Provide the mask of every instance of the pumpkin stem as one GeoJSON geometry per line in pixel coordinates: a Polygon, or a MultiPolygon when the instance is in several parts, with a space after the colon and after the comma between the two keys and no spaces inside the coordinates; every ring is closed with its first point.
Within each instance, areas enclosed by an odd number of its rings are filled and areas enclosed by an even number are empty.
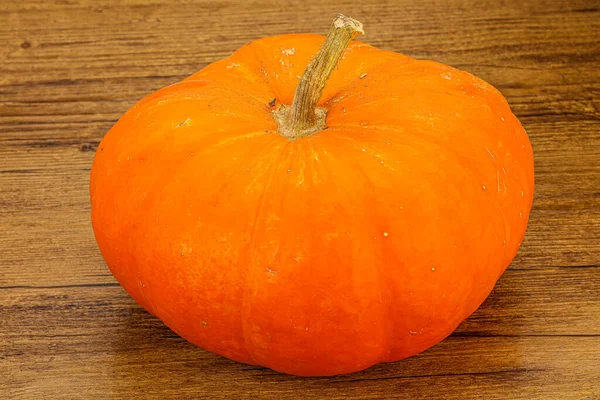
{"type": "Polygon", "coordinates": [[[317,104],[321,96],[327,80],[340,61],[347,47],[354,37],[364,33],[361,22],[340,14],[334,19],[333,24],[322,46],[319,51],[309,64],[299,81],[291,107],[283,106],[273,112],[275,119],[279,126],[279,133],[288,139],[293,140],[310,135],[326,128],[325,122],[326,112],[323,108],[318,108],[317,104]]]}

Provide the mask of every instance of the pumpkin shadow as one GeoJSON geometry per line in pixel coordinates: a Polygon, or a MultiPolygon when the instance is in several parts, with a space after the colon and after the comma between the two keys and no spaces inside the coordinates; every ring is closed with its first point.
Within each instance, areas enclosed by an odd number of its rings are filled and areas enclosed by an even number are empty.
{"type": "Polygon", "coordinates": [[[245,365],[206,351],[188,342],[169,329],[162,321],[149,313],[124,293],[127,298],[124,302],[118,321],[119,325],[110,330],[107,362],[111,364],[102,369],[110,376],[106,389],[111,398],[126,396],[133,398],[164,398],[177,397],[183,393],[192,397],[202,395],[214,398],[224,394],[223,389],[252,385],[253,374],[270,372],[262,367],[245,365]]]}

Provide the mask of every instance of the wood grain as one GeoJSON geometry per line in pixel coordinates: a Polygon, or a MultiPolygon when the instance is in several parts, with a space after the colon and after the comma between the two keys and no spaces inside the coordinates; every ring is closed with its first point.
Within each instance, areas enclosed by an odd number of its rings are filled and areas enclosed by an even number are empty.
{"type": "Polygon", "coordinates": [[[169,1],[165,0],[87,1],[3,0],[0,5],[0,398],[208,398],[451,399],[600,399],[600,40],[600,1],[596,0],[333,1],[169,1]],[[132,301],[111,277],[97,249],[90,226],[88,188],[90,166],[99,141],[117,119],[142,96],[185,77],[256,38],[290,32],[325,33],[335,12],[343,12],[362,20],[368,33],[362,39],[375,46],[453,65],[477,75],[501,89],[529,134],[534,148],[536,168],[536,194],[528,232],[517,257],[484,305],[446,340],[422,354],[401,362],[379,365],[360,373],[332,378],[297,378],[227,360],[187,344],[132,301]]]}

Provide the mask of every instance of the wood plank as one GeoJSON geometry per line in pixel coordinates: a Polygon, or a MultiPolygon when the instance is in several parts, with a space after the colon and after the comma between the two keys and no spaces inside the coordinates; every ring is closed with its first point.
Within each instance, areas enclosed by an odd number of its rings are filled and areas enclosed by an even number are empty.
{"type": "MultiPolygon", "coordinates": [[[[279,374],[267,369],[235,363],[197,348],[181,339],[158,320],[136,305],[120,287],[107,284],[98,286],[18,287],[0,289],[4,300],[0,313],[9,317],[3,321],[18,329],[0,334],[0,350],[9,369],[8,386],[16,393],[31,396],[75,396],[84,381],[92,398],[100,397],[107,388],[132,394],[143,384],[145,397],[176,397],[181,384],[186,388],[185,394],[204,394],[216,398],[226,398],[221,388],[237,386],[260,394],[266,383],[273,396],[289,394],[302,379],[279,374]],[[42,384],[38,379],[52,379],[51,387],[42,384]]],[[[582,273],[571,269],[536,271],[537,277],[525,271],[511,271],[503,277],[494,293],[476,314],[459,328],[453,336],[422,354],[399,363],[379,365],[361,373],[333,378],[308,380],[308,399],[329,394],[342,398],[360,387],[368,398],[385,398],[388,389],[404,391],[412,385],[434,385],[439,395],[449,399],[461,398],[456,386],[445,387],[446,383],[458,377],[471,390],[486,398],[502,398],[494,391],[501,389],[504,397],[509,393],[516,398],[541,398],[560,389],[569,399],[586,386],[590,394],[600,392],[598,363],[600,358],[600,316],[597,305],[600,288],[600,274],[591,267],[582,273]],[[529,397],[518,397],[522,388],[532,388],[532,379],[541,390],[526,392],[529,397]],[[382,386],[376,383],[380,380],[391,381],[382,386]],[[542,279],[552,273],[553,280],[542,279]]]]}

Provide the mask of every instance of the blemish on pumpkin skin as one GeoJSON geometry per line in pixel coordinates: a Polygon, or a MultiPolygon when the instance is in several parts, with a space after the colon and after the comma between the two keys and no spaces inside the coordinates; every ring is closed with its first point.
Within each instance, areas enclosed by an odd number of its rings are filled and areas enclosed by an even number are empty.
{"type": "Polygon", "coordinates": [[[240,64],[233,62],[235,63],[229,64],[231,65],[226,66],[227,69],[236,68],[240,66],[240,64]]]}
{"type": "Polygon", "coordinates": [[[433,273],[435,271],[435,267],[432,267],[431,270],[433,273]]]}
{"type": "MultiPolygon", "coordinates": [[[[498,171],[496,172],[497,178],[497,190],[499,194],[501,192],[500,181],[500,175],[498,171]]],[[[504,181],[502,181],[502,184],[504,188],[504,191],[506,191],[506,186],[504,181]]]]}
{"type": "Polygon", "coordinates": [[[269,268],[270,267],[266,267],[266,271],[270,274],[273,275],[277,275],[277,271],[269,268]]]}
{"type": "Polygon", "coordinates": [[[482,189],[485,190],[486,190],[486,186],[484,185],[482,185],[482,189]]]}
{"type": "Polygon", "coordinates": [[[282,49],[281,53],[288,56],[296,54],[295,53],[295,48],[291,48],[287,49],[282,49]]]}
{"type": "Polygon", "coordinates": [[[202,321],[202,325],[205,329],[208,325],[209,324],[205,321],[202,321]]]}
{"type": "Polygon", "coordinates": [[[190,124],[191,118],[187,117],[189,118],[187,118],[183,121],[177,125],[177,128],[181,127],[185,125],[185,126],[189,126],[190,124]]]}
{"type": "Polygon", "coordinates": [[[269,76],[269,75],[266,71],[266,65],[263,63],[261,63],[260,73],[261,72],[267,79],[269,76]]]}

